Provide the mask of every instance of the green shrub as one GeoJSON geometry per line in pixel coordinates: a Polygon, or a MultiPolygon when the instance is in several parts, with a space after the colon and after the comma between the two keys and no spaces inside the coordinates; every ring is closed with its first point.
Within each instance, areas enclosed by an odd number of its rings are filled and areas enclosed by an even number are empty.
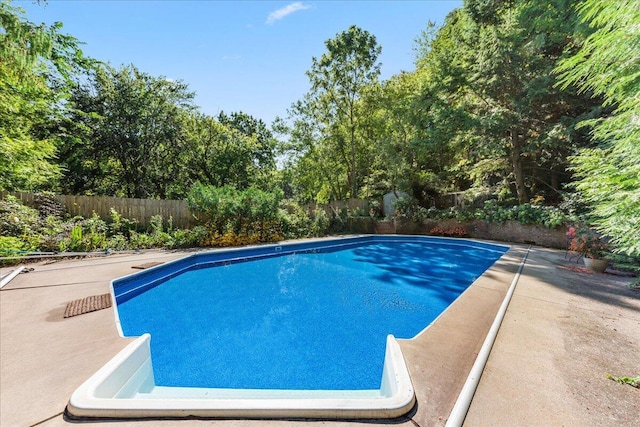
{"type": "Polygon", "coordinates": [[[112,250],[116,251],[130,249],[129,240],[122,234],[118,234],[108,237],[106,243],[106,248],[112,250]]]}
{"type": "Polygon", "coordinates": [[[323,209],[317,209],[314,211],[314,215],[311,226],[311,235],[315,237],[319,237],[324,236],[327,234],[330,224],[330,220],[325,210],[323,209]]]}
{"type": "Polygon", "coordinates": [[[516,221],[524,225],[538,224],[551,228],[565,225],[575,220],[575,216],[569,214],[558,207],[541,205],[527,204],[508,206],[503,206],[493,199],[485,202],[483,208],[467,208],[453,207],[440,210],[433,208],[428,209],[424,211],[424,218],[437,219],[455,219],[461,221],[468,221],[476,219],[497,223],[503,223],[508,220],[516,221]]]}
{"type": "Polygon", "coordinates": [[[26,242],[16,237],[6,236],[0,236],[0,256],[3,257],[9,256],[18,255],[22,253],[31,249],[26,242]]]}
{"type": "Polygon", "coordinates": [[[311,215],[306,208],[291,200],[281,202],[279,216],[280,230],[284,238],[290,239],[310,237],[318,237],[326,235],[331,223],[331,221],[325,210],[318,208],[311,215]]]}
{"type": "Polygon", "coordinates": [[[304,208],[294,201],[287,201],[282,203],[279,213],[279,221],[281,225],[281,229],[284,237],[288,239],[307,237],[312,236],[312,227],[313,221],[305,208],[304,208]]]}
{"type": "Polygon", "coordinates": [[[42,221],[37,210],[25,206],[16,198],[9,195],[4,200],[0,200],[0,235],[5,236],[11,236],[15,237],[27,234],[37,235],[38,231],[42,226],[42,221]]]}
{"type": "Polygon", "coordinates": [[[204,246],[209,236],[209,230],[205,227],[201,226],[197,226],[190,229],[178,229],[174,231],[172,240],[169,244],[169,247],[174,248],[187,248],[204,246]]]}
{"type": "Polygon", "coordinates": [[[127,236],[131,230],[137,230],[138,222],[135,218],[133,220],[125,218],[113,208],[110,209],[110,217],[111,221],[108,225],[110,235],[116,235],[121,234],[127,236]]]}
{"type": "Polygon", "coordinates": [[[396,200],[393,204],[396,216],[402,217],[409,218],[415,221],[419,221],[423,219],[429,218],[429,211],[425,208],[419,205],[417,200],[411,197],[401,197],[396,200]]]}
{"type": "Polygon", "coordinates": [[[229,186],[220,187],[206,186],[198,183],[191,188],[187,198],[187,203],[189,207],[195,214],[204,219],[206,225],[215,232],[222,234],[228,231],[232,231],[237,235],[250,235],[256,233],[262,235],[266,232],[269,224],[278,219],[279,212],[278,207],[283,194],[278,188],[272,192],[266,192],[253,187],[241,191],[229,186]]]}
{"type": "Polygon", "coordinates": [[[155,243],[156,241],[153,236],[145,233],[139,233],[135,231],[130,231],[130,237],[129,244],[132,249],[147,249],[155,247],[155,243]]]}

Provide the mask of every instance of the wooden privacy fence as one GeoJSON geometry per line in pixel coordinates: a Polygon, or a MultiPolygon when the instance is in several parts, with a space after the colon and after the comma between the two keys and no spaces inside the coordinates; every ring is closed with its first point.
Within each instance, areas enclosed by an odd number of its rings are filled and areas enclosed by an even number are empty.
{"type": "MultiPolygon", "coordinates": [[[[93,196],[55,195],[54,198],[63,205],[68,213],[73,216],[91,217],[94,212],[103,219],[109,221],[112,208],[124,218],[137,220],[142,226],[148,226],[152,217],[160,214],[165,222],[171,217],[174,228],[190,228],[198,224],[198,220],[188,208],[185,200],[168,200],[125,198],[93,196]]],[[[362,199],[349,199],[342,201],[333,201],[328,204],[318,204],[312,203],[305,206],[312,212],[316,209],[323,209],[331,217],[346,207],[352,212],[358,209],[367,215],[370,208],[370,201],[362,199]]],[[[35,207],[35,193],[15,192],[9,193],[0,191],[0,199],[4,199],[8,193],[21,200],[24,205],[35,207]]],[[[461,198],[457,192],[447,196],[451,199],[444,199],[443,204],[453,206],[458,204],[456,198],[461,198]]]]}
{"type": "MultiPolygon", "coordinates": [[[[91,217],[94,212],[104,220],[108,220],[111,216],[111,209],[113,209],[125,218],[137,220],[142,226],[148,226],[152,217],[160,214],[165,222],[171,217],[174,228],[189,228],[197,224],[197,220],[193,216],[184,200],[168,200],[125,198],[93,196],[55,195],[54,198],[62,204],[71,216],[91,217]]],[[[0,192],[0,196],[3,200],[7,194],[11,194],[22,201],[26,206],[34,206],[34,194],[21,192],[10,193],[0,192]]]]}

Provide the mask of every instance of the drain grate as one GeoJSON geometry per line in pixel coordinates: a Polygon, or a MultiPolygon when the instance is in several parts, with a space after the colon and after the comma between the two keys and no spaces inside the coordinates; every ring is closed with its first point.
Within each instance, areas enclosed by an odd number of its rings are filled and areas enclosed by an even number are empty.
{"type": "Polygon", "coordinates": [[[108,294],[96,295],[72,301],[67,304],[64,315],[65,318],[71,317],[91,312],[108,308],[112,306],[111,294],[107,293],[108,294]]]}
{"type": "Polygon", "coordinates": [[[165,262],[147,262],[149,263],[139,264],[141,265],[132,266],[133,269],[145,269],[153,267],[159,265],[163,264],[165,262]]]}

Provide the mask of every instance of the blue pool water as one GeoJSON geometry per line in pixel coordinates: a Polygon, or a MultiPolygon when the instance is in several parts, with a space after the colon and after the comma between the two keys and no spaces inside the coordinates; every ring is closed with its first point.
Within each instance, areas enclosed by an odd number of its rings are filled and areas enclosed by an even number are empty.
{"type": "Polygon", "coordinates": [[[156,385],[183,387],[330,390],[379,389],[387,334],[411,339],[428,325],[506,251],[506,247],[466,241],[426,238],[370,237],[299,245],[281,245],[284,250],[272,247],[229,253],[226,260],[219,253],[181,262],[114,284],[119,319],[124,336],[138,336],[146,332],[151,333],[151,349],[156,385]]]}

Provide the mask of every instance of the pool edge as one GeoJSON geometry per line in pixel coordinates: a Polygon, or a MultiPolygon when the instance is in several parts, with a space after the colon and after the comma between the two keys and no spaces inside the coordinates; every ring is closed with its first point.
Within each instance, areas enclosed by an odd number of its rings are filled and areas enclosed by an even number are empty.
{"type": "Polygon", "coordinates": [[[116,396],[124,394],[136,394],[136,390],[150,380],[143,375],[138,377],[137,384],[131,384],[131,372],[151,370],[150,335],[144,334],[126,347],[72,393],[66,409],[67,416],[75,419],[118,418],[187,418],[191,417],[212,418],[305,418],[328,419],[386,419],[397,418],[412,410],[416,401],[415,392],[406,363],[397,340],[391,334],[387,338],[387,343],[380,396],[372,398],[358,397],[358,390],[352,398],[312,397],[300,397],[299,392],[278,390],[275,397],[268,397],[268,391],[261,390],[252,397],[252,390],[246,390],[246,398],[125,398],[116,396]]]}

